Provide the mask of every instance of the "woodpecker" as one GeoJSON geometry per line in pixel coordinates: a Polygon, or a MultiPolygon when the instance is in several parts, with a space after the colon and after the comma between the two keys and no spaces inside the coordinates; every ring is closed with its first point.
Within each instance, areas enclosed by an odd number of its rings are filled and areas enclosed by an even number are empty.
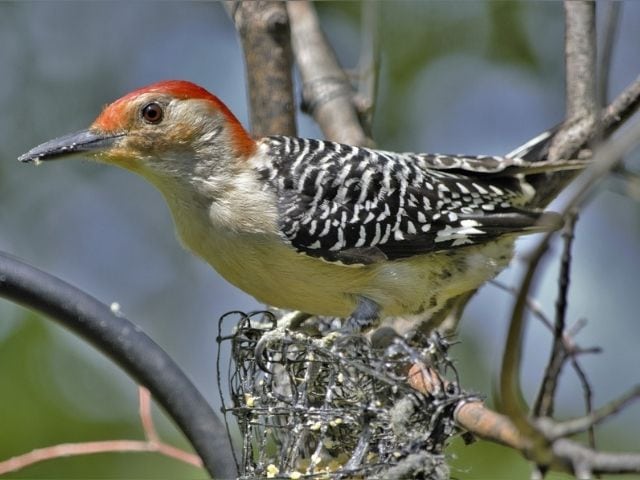
{"type": "Polygon", "coordinates": [[[277,136],[253,139],[219,98],[191,82],[173,80],[160,82],[135,90],[107,106],[88,129],[45,142],[18,158],[23,162],[39,162],[77,155],[125,168],[143,176],[160,190],[167,202],[183,245],[206,261],[228,281],[267,305],[314,314],[346,318],[345,329],[364,330],[389,317],[406,317],[434,323],[453,299],[473,291],[500,272],[511,260],[515,236],[559,227],[558,217],[529,206],[536,190],[527,179],[546,171],[580,169],[584,161],[551,162],[526,160],[529,152],[543,148],[552,134],[546,133],[505,157],[404,153],[395,153],[312,139],[277,136]]]}

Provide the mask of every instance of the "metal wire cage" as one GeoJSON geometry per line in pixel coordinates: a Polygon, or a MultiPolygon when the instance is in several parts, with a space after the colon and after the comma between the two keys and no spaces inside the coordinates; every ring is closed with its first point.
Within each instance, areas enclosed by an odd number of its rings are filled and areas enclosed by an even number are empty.
{"type": "MultiPolygon", "coordinates": [[[[233,319],[238,324],[231,336],[219,337],[219,343],[231,342],[231,356],[228,366],[229,389],[232,405],[228,407],[222,397],[224,416],[229,430],[229,413],[236,419],[242,441],[241,458],[236,460],[241,478],[420,478],[438,480],[450,477],[443,452],[446,443],[457,431],[453,419],[453,410],[460,401],[471,397],[459,390],[456,372],[448,356],[449,342],[436,335],[406,339],[393,335],[383,335],[372,340],[360,335],[331,334],[318,338],[277,327],[275,317],[269,312],[252,313],[232,312],[222,317],[220,324],[233,319]],[[448,373],[452,377],[427,394],[416,391],[406,383],[409,367],[417,364],[436,371],[443,377],[448,373]]],[[[222,383],[221,356],[218,360],[218,382],[222,383]]]]}

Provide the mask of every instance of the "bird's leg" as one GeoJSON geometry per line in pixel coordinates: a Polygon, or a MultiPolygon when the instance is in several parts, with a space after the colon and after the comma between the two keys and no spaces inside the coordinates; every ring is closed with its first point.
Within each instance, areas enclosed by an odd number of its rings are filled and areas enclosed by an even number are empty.
{"type": "Polygon", "coordinates": [[[296,330],[301,324],[312,315],[298,311],[292,311],[287,313],[278,319],[276,327],[269,331],[265,332],[257,343],[254,350],[255,354],[256,362],[260,369],[271,374],[271,372],[267,365],[268,360],[265,355],[266,349],[271,342],[280,341],[285,337],[287,330],[296,330]]]}
{"type": "Polygon", "coordinates": [[[374,326],[379,319],[380,307],[375,301],[363,296],[358,296],[356,309],[354,311],[345,321],[340,331],[344,333],[359,333],[367,330],[374,326]]]}

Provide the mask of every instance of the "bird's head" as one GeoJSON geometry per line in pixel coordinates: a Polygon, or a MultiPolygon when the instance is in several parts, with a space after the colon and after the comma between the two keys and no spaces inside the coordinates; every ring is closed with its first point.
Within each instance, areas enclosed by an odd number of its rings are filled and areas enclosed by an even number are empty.
{"type": "Polygon", "coordinates": [[[199,165],[206,165],[227,158],[240,158],[250,155],[255,149],[255,142],[225,105],[216,97],[203,88],[189,82],[172,80],[159,82],[133,91],[107,106],[88,129],[60,137],[37,146],[18,158],[23,162],[39,162],[77,155],[124,167],[148,177],[156,175],[191,171],[199,165]]]}

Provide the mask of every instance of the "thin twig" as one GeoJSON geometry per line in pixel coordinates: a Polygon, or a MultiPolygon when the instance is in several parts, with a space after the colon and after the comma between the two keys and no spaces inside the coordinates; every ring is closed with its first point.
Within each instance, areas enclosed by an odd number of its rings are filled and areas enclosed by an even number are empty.
{"type": "Polygon", "coordinates": [[[533,408],[534,417],[549,417],[553,416],[555,394],[562,367],[570,355],[565,346],[566,314],[568,291],[570,279],[571,253],[571,248],[574,237],[574,231],[577,218],[577,212],[572,212],[567,219],[563,233],[565,241],[561,261],[561,266],[559,276],[559,289],[556,304],[556,315],[554,325],[554,337],[551,352],[539,393],[533,408]]]}
{"type": "Polygon", "coordinates": [[[319,125],[327,139],[354,145],[372,145],[371,139],[367,136],[360,123],[358,112],[353,101],[354,91],[346,74],[340,66],[334,53],[321,29],[314,6],[306,0],[287,2],[291,28],[292,46],[303,84],[303,109],[311,114],[319,125]]]}
{"type": "MultiPolygon", "coordinates": [[[[582,147],[593,129],[597,111],[595,81],[596,58],[595,49],[595,4],[589,0],[564,1],[566,15],[565,42],[566,67],[567,121],[554,137],[549,149],[548,160],[555,161],[569,157],[582,147]]],[[[532,254],[514,306],[502,361],[500,380],[500,406],[505,411],[521,432],[532,440],[535,447],[534,457],[544,456],[544,438],[532,427],[527,416],[527,408],[523,398],[520,382],[520,369],[525,319],[526,300],[532,286],[536,269],[547,248],[551,233],[544,236],[532,254]]]]}
{"type": "Polygon", "coordinates": [[[628,87],[623,90],[605,110],[602,117],[602,125],[605,136],[611,134],[619,125],[636,112],[640,104],[640,75],[628,87]]]}
{"type": "Polygon", "coordinates": [[[147,441],[156,443],[161,442],[153,420],[151,408],[151,394],[146,388],[139,386],[138,388],[139,410],[139,415],[142,427],[147,441]]]}
{"type": "MultiPolygon", "coordinates": [[[[566,49],[567,55],[567,105],[568,117],[580,114],[590,116],[595,110],[595,83],[592,83],[595,69],[595,7],[591,2],[578,1],[565,1],[567,17],[566,49]],[[583,75],[592,76],[591,80],[578,77],[583,75]],[[580,99],[579,94],[591,97],[587,99],[580,99]],[[570,82],[576,82],[576,86],[571,86],[570,82]]],[[[552,232],[548,232],[542,239],[532,253],[513,311],[503,358],[500,379],[500,395],[501,405],[523,433],[527,433],[541,440],[528,421],[521,391],[519,376],[522,350],[522,340],[525,320],[524,311],[527,296],[531,288],[535,271],[548,246],[552,232]]],[[[624,154],[636,144],[640,135],[640,121],[633,128],[625,132],[614,141],[607,142],[593,159],[592,164],[578,179],[574,185],[577,190],[570,198],[563,210],[564,214],[573,209],[577,208],[591,190],[592,186],[608,173],[624,154]]],[[[574,140],[568,132],[572,127],[565,129],[565,144],[555,138],[552,147],[557,158],[562,158],[569,151],[574,140]]]]}
{"type": "MultiPolygon", "coordinates": [[[[564,332],[562,340],[563,347],[578,378],[583,392],[585,404],[585,412],[590,413],[593,409],[593,404],[592,402],[593,392],[585,372],[578,360],[578,354],[591,353],[600,353],[601,349],[597,347],[585,348],[578,348],[572,341],[572,339],[584,325],[585,320],[577,322],[564,332]]],[[[526,300],[527,307],[532,314],[541,321],[544,326],[548,328],[550,332],[554,332],[554,326],[536,302],[528,296],[526,300]]],[[[513,295],[517,295],[517,289],[494,279],[489,283],[513,295]]],[[[589,429],[589,445],[592,449],[596,447],[593,429],[589,429]]]]}
{"type": "Polygon", "coordinates": [[[572,435],[583,432],[613,415],[621,411],[624,407],[640,398],[640,385],[637,385],[628,392],[619,398],[614,400],[589,414],[579,418],[558,422],[551,422],[547,419],[541,418],[537,420],[539,428],[541,428],[546,437],[550,439],[555,439],[572,435]]]}
{"type": "MultiPolygon", "coordinates": [[[[520,287],[510,322],[508,335],[503,356],[500,377],[500,405],[513,421],[522,433],[535,440],[536,445],[544,446],[544,439],[529,423],[526,406],[523,401],[520,385],[519,377],[522,349],[522,344],[525,321],[524,311],[528,294],[531,290],[535,272],[541,259],[546,251],[553,232],[548,232],[538,243],[529,258],[526,272],[520,287]]],[[[592,189],[616,164],[625,154],[638,144],[640,137],[640,121],[637,121],[615,138],[609,140],[601,145],[594,155],[591,166],[576,179],[570,194],[560,211],[564,216],[570,211],[577,208],[586,200],[592,189]]]]}
{"type": "MultiPolygon", "coordinates": [[[[568,328],[565,332],[562,339],[563,346],[567,354],[574,358],[579,354],[594,354],[601,353],[601,347],[591,347],[585,348],[577,346],[572,340],[578,332],[587,322],[579,320],[568,328]]],[[[534,299],[527,297],[526,302],[527,309],[552,333],[554,332],[554,327],[552,323],[547,317],[538,304],[534,299]]],[[[492,279],[489,284],[497,287],[506,292],[516,296],[518,295],[518,290],[514,287],[509,286],[499,281],[492,279]]]]}
{"type": "MultiPolygon", "coordinates": [[[[571,364],[578,377],[583,392],[585,405],[585,410],[589,415],[593,410],[593,392],[585,372],[575,356],[571,356],[570,359],[571,364]]],[[[588,442],[590,447],[596,449],[595,430],[592,425],[592,427],[588,429],[588,442]]]]}
{"type": "Polygon", "coordinates": [[[111,440],[105,441],[70,443],[57,445],[33,450],[27,453],[13,457],[0,463],[0,475],[18,471],[34,464],[63,457],[103,453],[114,453],[145,452],[158,453],[163,455],[197,467],[202,467],[202,462],[199,456],[181,450],[168,444],[147,441],[125,440],[111,440]]]}
{"type": "Polygon", "coordinates": [[[64,457],[102,453],[113,453],[146,452],[157,453],[197,467],[203,467],[203,462],[199,456],[180,449],[164,442],[160,439],[155,428],[151,412],[151,394],[146,388],[139,386],[138,391],[140,420],[145,434],[146,441],[132,440],[114,440],[60,444],[31,451],[0,462],[0,475],[18,471],[37,463],[58,458],[64,457]]]}
{"type": "MultiPolygon", "coordinates": [[[[535,317],[539,319],[544,326],[552,333],[554,329],[553,324],[543,311],[541,307],[533,298],[527,297],[526,300],[526,305],[528,309],[535,317]]],[[[492,279],[489,283],[494,286],[506,292],[515,296],[518,292],[516,288],[506,284],[496,279],[492,279]]]]}

